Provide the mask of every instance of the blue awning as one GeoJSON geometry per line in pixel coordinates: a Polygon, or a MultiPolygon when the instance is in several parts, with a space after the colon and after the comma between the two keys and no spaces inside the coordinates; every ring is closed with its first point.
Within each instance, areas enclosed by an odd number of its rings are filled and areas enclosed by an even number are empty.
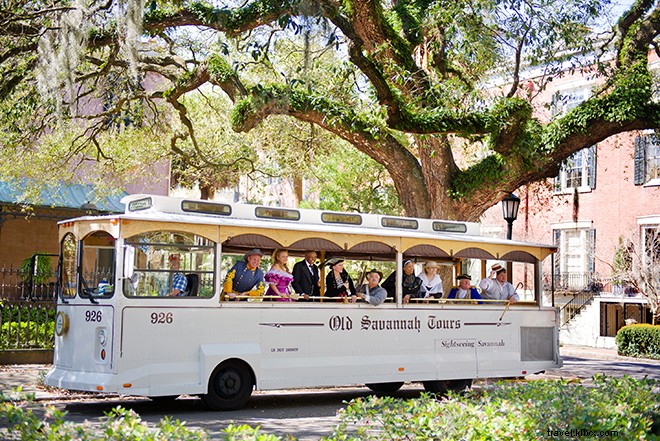
{"type": "Polygon", "coordinates": [[[0,181],[0,203],[28,205],[58,208],[62,208],[81,209],[82,204],[93,203],[98,211],[118,213],[124,212],[124,205],[120,202],[121,198],[129,194],[122,190],[120,193],[112,196],[97,196],[94,185],[90,184],[68,184],[62,183],[54,185],[46,185],[39,192],[38,196],[31,198],[24,198],[26,188],[30,185],[27,180],[22,181],[6,182],[0,181]]]}

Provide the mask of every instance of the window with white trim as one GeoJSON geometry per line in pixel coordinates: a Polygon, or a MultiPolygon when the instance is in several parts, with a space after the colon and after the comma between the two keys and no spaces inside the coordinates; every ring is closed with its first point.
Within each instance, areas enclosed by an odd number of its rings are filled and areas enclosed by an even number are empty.
{"type": "Polygon", "coordinates": [[[657,266],[660,262],[660,226],[656,225],[644,225],[641,230],[643,250],[642,251],[643,264],[648,265],[657,266]]]}
{"type": "Polygon", "coordinates": [[[581,103],[589,98],[591,94],[591,86],[584,86],[555,92],[552,97],[550,105],[552,117],[559,117],[576,107],[581,103]]]}
{"type": "Polygon", "coordinates": [[[576,189],[579,191],[589,191],[595,188],[596,180],[596,145],[583,149],[575,153],[563,163],[558,176],[555,179],[555,192],[562,193],[571,192],[576,189]]]}
{"type": "Polygon", "coordinates": [[[660,185],[660,139],[654,134],[644,134],[635,138],[634,151],[634,185],[660,185]]]}
{"type": "Polygon", "coordinates": [[[588,288],[595,269],[595,231],[592,227],[590,222],[578,222],[576,223],[564,223],[553,226],[554,243],[559,248],[555,255],[554,268],[555,284],[564,289],[584,289],[588,288]]]}

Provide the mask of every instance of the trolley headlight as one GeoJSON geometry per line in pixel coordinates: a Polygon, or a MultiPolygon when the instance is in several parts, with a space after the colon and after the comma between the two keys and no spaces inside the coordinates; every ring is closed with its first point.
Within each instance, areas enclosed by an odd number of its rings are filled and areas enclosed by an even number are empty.
{"type": "Polygon", "coordinates": [[[101,329],[98,333],[98,339],[99,343],[101,346],[105,346],[107,339],[106,331],[105,329],[101,329]]]}
{"type": "Polygon", "coordinates": [[[56,314],[55,327],[55,331],[57,336],[62,336],[66,334],[68,330],[69,326],[69,318],[67,314],[61,311],[56,314]]]}

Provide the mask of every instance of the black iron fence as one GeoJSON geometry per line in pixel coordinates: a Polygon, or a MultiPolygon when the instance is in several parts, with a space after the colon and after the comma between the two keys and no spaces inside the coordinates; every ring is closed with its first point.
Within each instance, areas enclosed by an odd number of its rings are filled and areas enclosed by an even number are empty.
{"type": "Polygon", "coordinates": [[[41,255],[36,255],[20,267],[0,267],[0,350],[33,349],[49,349],[53,347],[54,335],[54,321],[56,306],[55,301],[57,290],[55,271],[39,264],[38,260],[41,255]]]}
{"type": "Polygon", "coordinates": [[[0,300],[0,350],[31,349],[49,349],[53,347],[54,337],[55,302],[32,302],[0,300]]]}
{"type": "MultiPolygon", "coordinates": [[[[587,272],[572,272],[568,273],[552,274],[552,281],[554,286],[554,290],[560,292],[590,292],[596,294],[603,292],[612,292],[613,286],[611,278],[601,276],[597,273],[587,272]]],[[[544,286],[544,290],[550,290],[552,286],[550,280],[546,279],[544,286]]]]}

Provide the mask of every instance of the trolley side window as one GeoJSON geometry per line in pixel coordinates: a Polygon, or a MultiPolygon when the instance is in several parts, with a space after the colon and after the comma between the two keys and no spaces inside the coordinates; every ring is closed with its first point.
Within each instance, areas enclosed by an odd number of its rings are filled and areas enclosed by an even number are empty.
{"type": "Polygon", "coordinates": [[[73,234],[69,233],[66,234],[61,243],[61,257],[62,255],[61,272],[61,296],[67,298],[73,298],[76,294],[76,274],[77,252],[76,240],[73,234]]]}
{"type": "Polygon", "coordinates": [[[145,233],[128,238],[126,242],[124,261],[124,294],[129,297],[212,297],[215,277],[215,242],[195,234],[175,231],[158,231],[145,233]]]}
{"type": "Polygon", "coordinates": [[[97,231],[86,236],[81,242],[81,251],[79,256],[80,278],[80,291],[82,297],[111,297],[114,293],[115,269],[115,239],[109,233],[102,231],[97,231]]]}

